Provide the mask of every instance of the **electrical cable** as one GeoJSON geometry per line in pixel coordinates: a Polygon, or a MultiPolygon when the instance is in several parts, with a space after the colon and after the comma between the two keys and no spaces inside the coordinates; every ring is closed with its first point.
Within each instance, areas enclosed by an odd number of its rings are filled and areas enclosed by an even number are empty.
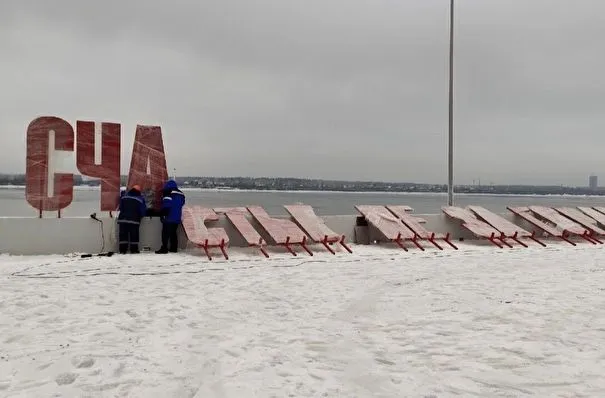
{"type": "MultiPolygon", "coordinates": [[[[98,222],[99,222],[101,232],[101,236],[102,242],[100,252],[95,256],[105,256],[109,257],[113,255],[114,253],[110,251],[106,253],[104,252],[105,246],[105,242],[104,225],[102,220],[98,218],[97,217],[96,213],[91,213],[90,218],[98,222]]],[[[93,254],[88,253],[90,254],[85,254],[81,255],[81,258],[84,258],[93,257],[93,254]]]]}
{"type": "Polygon", "coordinates": [[[105,246],[105,241],[104,228],[103,221],[99,219],[96,217],[96,213],[92,213],[94,214],[91,214],[91,218],[99,222],[100,224],[101,233],[102,243],[100,253],[104,252],[105,246]]]}

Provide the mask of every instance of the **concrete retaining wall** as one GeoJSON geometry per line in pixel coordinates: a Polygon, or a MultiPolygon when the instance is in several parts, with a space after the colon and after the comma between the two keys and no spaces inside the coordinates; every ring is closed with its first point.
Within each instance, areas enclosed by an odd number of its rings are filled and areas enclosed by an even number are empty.
{"type": "MultiPolygon", "coordinates": [[[[0,219],[0,252],[19,255],[65,254],[72,253],[97,253],[103,251],[117,251],[117,226],[114,218],[99,217],[102,223],[88,217],[68,218],[39,218],[5,217],[0,219]]],[[[380,241],[380,235],[372,228],[364,225],[362,218],[352,215],[322,217],[328,226],[337,233],[346,235],[347,241],[362,244],[368,244],[375,241],[380,241]]],[[[449,220],[443,214],[432,214],[430,215],[416,215],[426,220],[426,228],[432,231],[451,234],[454,240],[474,238],[471,234],[461,228],[458,222],[449,220]]],[[[160,246],[161,222],[156,218],[145,218],[141,226],[141,245],[142,249],[157,250],[160,246]]],[[[208,227],[219,226],[225,228],[230,238],[230,246],[246,246],[244,241],[225,218],[221,217],[219,221],[207,223],[208,227]]],[[[501,215],[527,229],[532,229],[510,213],[501,215]]],[[[187,240],[181,227],[180,229],[180,243],[181,249],[187,248],[187,240]]],[[[262,229],[256,223],[252,222],[256,229],[263,235],[262,229]]],[[[268,236],[262,236],[269,241],[268,236]]]]}

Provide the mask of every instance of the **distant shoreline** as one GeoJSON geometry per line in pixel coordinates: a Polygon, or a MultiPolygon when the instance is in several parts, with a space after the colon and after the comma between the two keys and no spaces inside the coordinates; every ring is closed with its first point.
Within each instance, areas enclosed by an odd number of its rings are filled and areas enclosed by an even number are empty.
{"type": "MultiPolygon", "coordinates": [[[[436,192],[412,191],[408,192],[394,191],[349,191],[327,190],[291,190],[269,189],[222,188],[180,187],[185,192],[199,192],[252,193],[287,193],[310,194],[333,194],[378,195],[425,196],[446,197],[448,192],[436,192]]],[[[472,197],[475,196],[516,197],[550,197],[573,198],[601,198],[605,195],[591,194],[548,194],[550,193],[540,194],[536,193],[532,194],[485,193],[468,193],[455,193],[456,196],[472,197]]],[[[79,185],[74,185],[74,190],[85,191],[99,191],[101,186],[79,185]]],[[[0,185],[0,189],[11,190],[24,190],[26,186],[20,185],[0,185]]],[[[127,187],[121,187],[122,190],[127,187]]]]}

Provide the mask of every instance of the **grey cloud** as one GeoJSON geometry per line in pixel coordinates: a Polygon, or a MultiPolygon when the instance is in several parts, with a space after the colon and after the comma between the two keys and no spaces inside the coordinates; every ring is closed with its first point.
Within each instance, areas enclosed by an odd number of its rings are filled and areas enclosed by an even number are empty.
{"type": "MultiPolygon", "coordinates": [[[[262,175],[407,181],[446,182],[447,86],[448,0],[380,1],[357,0],[103,1],[4,1],[0,7],[0,37],[2,90],[1,145],[9,150],[0,161],[0,170],[21,171],[24,166],[24,137],[26,124],[40,113],[55,114],[73,122],[77,119],[109,120],[123,122],[123,166],[127,168],[136,122],[162,125],[169,164],[181,174],[210,175],[262,175]]],[[[456,180],[466,184],[477,178],[498,183],[586,184],[587,174],[605,169],[602,157],[605,99],[605,54],[599,39],[605,36],[605,3],[597,0],[458,0],[456,11],[456,180]]]]}

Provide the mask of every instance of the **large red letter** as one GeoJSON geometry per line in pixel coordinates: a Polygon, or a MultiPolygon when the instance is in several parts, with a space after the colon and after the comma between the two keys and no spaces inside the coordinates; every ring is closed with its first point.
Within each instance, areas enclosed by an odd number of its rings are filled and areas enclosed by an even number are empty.
{"type": "Polygon", "coordinates": [[[161,130],[160,126],[148,126],[138,125],[136,131],[131,162],[128,182],[128,186],[131,187],[136,184],[140,185],[143,191],[152,190],[155,195],[155,200],[154,207],[158,207],[161,200],[161,190],[168,177],[166,162],[161,130]]]}
{"type": "Polygon", "coordinates": [[[118,205],[120,190],[120,162],[121,146],[120,137],[121,129],[120,124],[112,123],[100,123],[101,132],[100,137],[95,138],[95,123],[90,121],[77,121],[77,143],[76,162],[78,170],[83,174],[90,177],[101,179],[101,188],[100,211],[115,211],[118,205]],[[95,162],[95,142],[100,138],[100,162],[95,162]]]}
{"type": "Polygon", "coordinates": [[[74,151],[74,132],[72,126],[65,120],[55,117],[46,116],[38,118],[31,122],[27,130],[26,181],[26,199],[30,205],[41,211],[57,211],[65,208],[71,204],[73,197],[73,174],[62,174],[54,172],[55,150],[66,151],[74,151]],[[53,193],[50,197],[48,192],[53,193]]]}

